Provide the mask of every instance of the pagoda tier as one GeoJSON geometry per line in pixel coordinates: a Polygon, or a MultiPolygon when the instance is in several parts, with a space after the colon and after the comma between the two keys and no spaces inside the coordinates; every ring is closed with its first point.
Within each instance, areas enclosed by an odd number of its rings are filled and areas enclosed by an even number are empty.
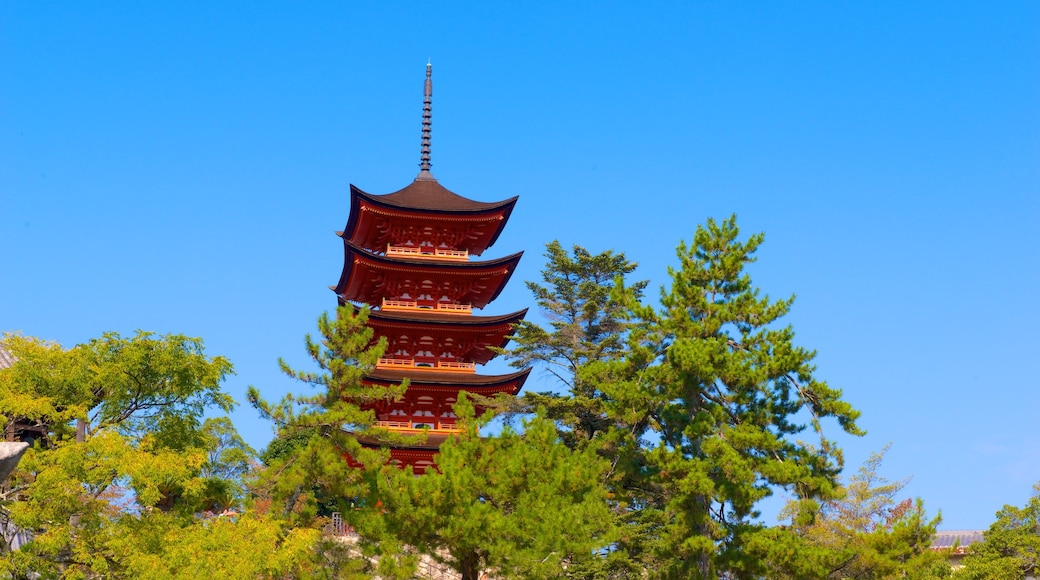
{"type": "Polygon", "coordinates": [[[378,308],[384,301],[412,303],[418,308],[482,308],[497,297],[516,268],[522,252],[498,259],[486,261],[446,261],[378,255],[344,240],[344,265],[339,283],[333,289],[342,301],[361,302],[378,308]]]}
{"type": "Polygon", "coordinates": [[[461,316],[440,314],[427,311],[412,311],[374,310],[369,313],[368,324],[374,331],[374,341],[386,336],[388,343],[382,363],[396,367],[401,361],[410,360],[415,367],[431,368],[442,362],[467,362],[471,370],[473,364],[485,364],[497,355],[487,347],[505,348],[514,325],[523,319],[528,309],[524,310],[500,316],[461,316]]]}
{"type": "MultiPolygon", "coordinates": [[[[442,435],[429,434],[426,443],[408,447],[391,447],[389,464],[401,467],[411,466],[414,474],[421,475],[431,468],[435,468],[435,457],[441,444],[448,436],[442,435]]],[[[386,446],[378,441],[359,436],[358,440],[361,445],[370,449],[378,449],[386,446]]],[[[347,454],[346,459],[351,466],[360,468],[364,466],[347,454]]]]}
{"type": "MultiPolygon", "coordinates": [[[[400,384],[405,377],[409,378],[407,396],[398,401],[379,401],[361,407],[374,410],[376,414],[377,424],[399,431],[428,429],[432,432],[455,432],[457,420],[453,408],[460,391],[483,396],[492,396],[499,393],[517,395],[529,375],[530,369],[504,375],[460,375],[453,373],[436,373],[409,374],[400,371],[376,369],[362,380],[364,385],[388,387],[400,384]]],[[[484,411],[483,407],[477,406],[478,415],[484,411]]]]}
{"type": "Polygon", "coordinates": [[[477,202],[458,195],[443,187],[433,177],[421,176],[406,187],[396,192],[384,195],[370,195],[351,184],[351,211],[345,230],[337,234],[356,246],[378,253],[388,252],[388,248],[447,249],[479,256],[494,243],[503,229],[518,197],[494,203],[477,202]]]}
{"type": "Polygon", "coordinates": [[[411,466],[415,475],[422,475],[429,469],[436,469],[435,458],[437,454],[437,449],[416,448],[391,448],[389,464],[401,467],[411,466]]]}

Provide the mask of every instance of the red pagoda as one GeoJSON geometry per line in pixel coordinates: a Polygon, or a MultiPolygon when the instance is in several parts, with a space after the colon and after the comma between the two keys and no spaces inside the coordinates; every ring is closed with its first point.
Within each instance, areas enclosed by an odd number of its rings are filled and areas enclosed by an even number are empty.
{"type": "MultiPolygon", "coordinates": [[[[417,474],[432,466],[439,445],[458,430],[453,407],[461,390],[486,396],[498,393],[518,394],[530,370],[502,375],[478,375],[475,368],[497,356],[490,347],[504,348],[513,326],[526,315],[526,310],[498,316],[473,315],[473,308],[482,309],[498,296],[515,270],[522,253],[491,260],[473,260],[496,242],[518,198],[489,203],[473,201],[443,188],[430,172],[430,141],[432,101],[432,66],[428,64],[425,79],[420,172],[413,182],[401,190],[383,195],[371,195],[351,185],[351,210],[344,232],[336,232],[344,241],[345,258],[341,277],[334,289],[341,305],[371,306],[368,324],[374,331],[374,341],[385,336],[388,346],[384,355],[363,382],[370,386],[391,386],[408,379],[409,385],[401,401],[382,401],[366,407],[375,412],[377,425],[401,433],[427,432],[426,443],[412,447],[390,447],[392,464],[411,465],[417,474]]],[[[379,442],[362,439],[362,444],[375,447],[379,442]]]]}

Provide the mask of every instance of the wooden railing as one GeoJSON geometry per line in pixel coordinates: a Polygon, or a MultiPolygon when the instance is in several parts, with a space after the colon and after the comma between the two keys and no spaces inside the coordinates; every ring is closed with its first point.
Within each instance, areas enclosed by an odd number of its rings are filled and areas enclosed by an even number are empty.
{"type": "Polygon", "coordinates": [[[380,358],[377,362],[376,368],[410,368],[414,367],[414,359],[404,359],[380,358]]]}
{"type": "Polygon", "coordinates": [[[412,359],[379,358],[375,368],[382,369],[401,369],[433,371],[474,373],[476,368],[475,363],[466,362],[438,361],[431,363],[418,362],[412,359]]]}
{"type": "Polygon", "coordinates": [[[442,361],[438,361],[435,367],[439,370],[469,372],[475,372],[475,363],[442,361]]]}
{"type": "Polygon", "coordinates": [[[457,424],[442,424],[435,426],[432,422],[420,421],[376,421],[376,426],[391,429],[397,429],[420,430],[428,428],[432,431],[438,431],[457,432],[462,430],[457,424]]]}
{"type": "Polygon", "coordinates": [[[382,309],[418,309],[418,305],[416,301],[394,300],[388,300],[384,298],[382,301],[382,309]]]}
{"type": "Polygon", "coordinates": [[[410,311],[420,311],[427,312],[431,311],[449,314],[472,314],[472,304],[466,304],[440,303],[435,303],[432,307],[420,306],[417,301],[397,300],[392,300],[382,299],[382,309],[387,310],[410,311]]]}
{"type": "Polygon", "coordinates": [[[468,251],[464,250],[448,250],[436,248],[422,247],[398,246],[387,245],[387,256],[395,256],[416,257],[432,259],[460,261],[466,261],[469,257],[468,251]]]}
{"type": "Polygon", "coordinates": [[[435,310],[455,314],[472,314],[472,305],[470,304],[437,303],[435,310]]]}

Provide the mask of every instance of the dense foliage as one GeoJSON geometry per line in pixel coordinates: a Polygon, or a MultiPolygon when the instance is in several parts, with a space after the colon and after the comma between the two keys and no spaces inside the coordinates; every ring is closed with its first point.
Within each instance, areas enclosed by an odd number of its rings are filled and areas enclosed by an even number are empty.
{"type": "Polygon", "coordinates": [[[616,499],[615,512],[625,532],[601,575],[640,575],[646,570],[663,577],[715,577],[728,574],[764,574],[763,563],[744,548],[764,527],[757,523],[756,504],[780,487],[803,499],[833,497],[841,464],[840,453],[823,433],[823,420],[830,419],[849,434],[861,434],[855,423],[858,414],[836,391],[814,377],[813,352],[795,345],[793,329],[779,325],[794,299],[774,301],[760,295],[745,270],[762,240],[761,234],[742,241],[734,218],[697,228],[692,245],[678,248],[679,267],[670,270],[672,285],[662,290],[659,309],[641,302],[643,283],[627,285],[624,278],[634,267],[619,254],[593,255],[580,247],[567,257],[557,244],[550,244],[544,285],[532,285],[542,310],[549,314],[551,331],[527,323],[517,331],[516,363],[546,362],[560,378],[565,395],[532,395],[532,402],[552,401],[563,438],[579,448],[588,445],[615,462],[607,485],[616,499]],[[818,437],[816,445],[808,445],[795,438],[809,426],[818,437]]]}
{"type": "MultiPolygon", "coordinates": [[[[517,401],[460,398],[456,408],[462,431],[441,445],[437,468],[419,476],[388,464],[388,445],[420,445],[426,434],[404,436],[377,425],[371,404],[401,397],[408,384],[375,388],[361,382],[386,347],[366,324],[368,309],[349,306],[319,318],[317,339],[305,339],[311,370],[282,369],[311,390],[271,402],[251,387],[248,400],[275,426],[275,438],[258,459],[224,417],[203,418],[234,405],[219,383],[233,370],[227,359],[206,356],[200,339],[142,333],[128,339],[112,333],[71,349],[16,335],[3,340],[18,362],[0,373],[0,417],[37,428],[34,445],[4,489],[0,512],[5,529],[26,532],[30,540],[19,549],[1,545],[0,578],[155,578],[203,575],[248,578],[413,578],[421,558],[437,560],[467,580],[488,573],[501,578],[938,578],[951,574],[939,555],[927,549],[939,519],[927,517],[921,503],[897,498],[904,482],[889,483],[879,476],[880,453],[843,483],[841,453],[826,430],[859,435],[858,412],[815,374],[813,351],[796,344],[794,330],[784,322],[794,298],[774,300],[761,293],[747,274],[763,236],[741,237],[734,218],[698,227],[691,243],[678,246],[678,262],[656,305],[645,302],[646,283],[628,280],[637,267],[622,254],[548,245],[542,279],[528,284],[548,325],[520,323],[506,356],[516,367],[539,366],[557,380],[555,391],[526,393],[517,401]],[[764,525],[758,511],[761,501],[781,489],[792,498],[784,525],[764,525]],[[334,512],[353,533],[347,540],[324,534],[334,512]],[[511,418],[491,434],[488,422],[503,409],[511,418]]],[[[1035,568],[1037,498],[1024,509],[1007,507],[960,573],[973,577],[1019,578],[1035,568]]]]}
{"type": "Polygon", "coordinates": [[[837,495],[831,499],[790,501],[780,515],[790,518],[790,525],[765,530],[748,549],[766,561],[768,577],[779,579],[823,579],[945,578],[951,571],[944,555],[930,548],[940,517],[927,519],[921,500],[896,499],[908,480],[890,482],[879,473],[885,450],[872,455],[858,471],[841,486],[837,495]]]}
{"type": "Polygon", "coordinates": [[[142,332],[128,339],[113,333],[72,348],[19,336],[5,336],[2,346],[17,358],[13,366],[0,372],[0,415],[5,423],[33,427],[34,443],[4,487],[0,515],[5,540],[0,549],[0,578],[161,578],[192,575],[203,570],[229,577],[281,577],[320,561],[312,539],[255,513],[238,519],[245,497],[242,476],[251,469],[252,450],[240,439],[227,417],[203,419],[205,411],[230,411],[234,402],[219,386],[233,368],[224,357],[206,357],[201,340],[176,335],[158,336],[142,332]],[[29,540],[17,550],[11,550],[15,537],[29,540]],[[264,557],[254,556],[257,548],[264,550],[264,557]]]}
{"type": "Polygon", "coordinates": [[[401,444],[417,443],[424,436],[406,437],[375,426],[373,413],[362,409],[380,398],[400,397],[404,386],[384,389],[362,386],[361,379],[383,350],[382,343],[371,347],[372,331],[365,326],[367,311],[341,307],[335,321],[323,316],[319,321],[320,341],[307,340],[307,349],[321,371],[313,373],[300,372],[283,365],[291,376],[322,387],[312,396],[291,396],[276,405],[264,401],[256,390],[250,392],[251,401],[278,424],[277,453],[268,454],[270,464],[261,479],[264,490],[276,506],[302,525],[308,525],[335,509],[358,535],[358,550],[370,557],[364,561],[383,577],[411,577],[420,551],[441,560],[467,578],[476,578],[481,569],[492,568],[515,577],[558,578],[569,563],[587,558],[610,542],[606,493],[597,483],[609,464],[593,454],[571,451],[558,440],[551,423],[535,417],[521,435],[509,429],[494,437],[479,437],[478,428],[486,421],[473,416],[473,408],[463,399],[457,407],[465,428],[461,435],[443,444],[437,469],[419,476],[387,464],[388,452],[362,447],[358,438],[401,444]],[[365,465],[364,469],[351,468],[343,458],[347,454],[365,465]]]}

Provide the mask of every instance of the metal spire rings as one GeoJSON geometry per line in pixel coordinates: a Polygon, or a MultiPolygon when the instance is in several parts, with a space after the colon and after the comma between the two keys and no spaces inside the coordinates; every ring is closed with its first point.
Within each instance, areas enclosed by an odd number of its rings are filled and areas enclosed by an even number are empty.
{"type": "Polygon", "coordinates": [[[426,77],[424,87],[424,95],[422,121],[422,139],[421,146],[420,177],[424,173],[429,174],[432,165],[430,160],[431,142],[432,108],[432,65],[429,61],[426,66],[426,77]]]}

